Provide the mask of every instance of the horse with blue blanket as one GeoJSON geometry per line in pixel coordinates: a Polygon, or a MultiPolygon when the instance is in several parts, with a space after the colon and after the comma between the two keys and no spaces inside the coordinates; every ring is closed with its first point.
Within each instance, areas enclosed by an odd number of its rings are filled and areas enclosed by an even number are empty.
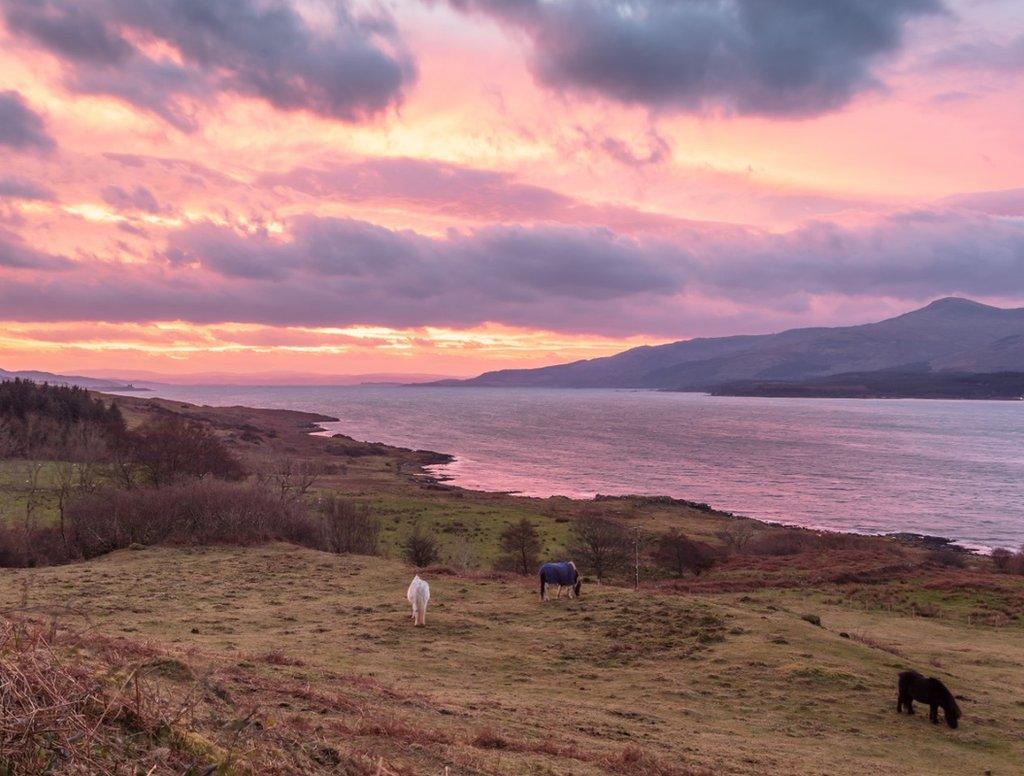
{"type": "Polygon", "coordinates": [[[558,585],[557,597],[561,597],[563,588],[568,588],[570,597],[579,597],[581,592],[581,580],[575,564],[570,562],[550,562],[542,565],[539,572],[540,580],[540,593],[541,601],[545,600],[546,587],[550,585],[558,585]]]}

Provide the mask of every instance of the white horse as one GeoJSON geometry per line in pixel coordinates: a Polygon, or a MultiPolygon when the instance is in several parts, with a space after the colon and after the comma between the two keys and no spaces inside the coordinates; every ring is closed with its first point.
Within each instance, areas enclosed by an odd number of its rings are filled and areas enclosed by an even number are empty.
{"type": "Polygon", "coordinates": [[[407,591],[407,599],[410,603],[412,607],[412,614],[415,626],[425,626],[426,622],[426,612],[430,594],[429,584],[417,575],[413,579],[407,591]]]}

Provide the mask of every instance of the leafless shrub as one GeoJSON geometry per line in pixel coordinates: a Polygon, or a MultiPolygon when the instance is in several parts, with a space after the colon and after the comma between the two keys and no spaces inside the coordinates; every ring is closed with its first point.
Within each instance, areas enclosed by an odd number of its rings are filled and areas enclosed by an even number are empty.
{"type": "Polygon", "coordinates": [[[424,533],[418,524],[402,543],[402,554],[410,564],[420,568],[430,566],[438,559],[438,549],[436,541],[432,534],[424,533]]]}
{"type": "Polygon", "coordinates": [[[321,502],[320,509],[322,515],[325,549],[338,553],[352,553],[368,555],[377,555],[381,526],[380,520],[372,514],[366,505],[357,504],[337,497],[332,494],[321,502]]]}
{"type": "Polygon", "coordinates": [[[708,544],[690,539],[676,529],[659,537],[653,556],[656,562],[675,576],[680,577],[689,572],[697,576],[713,567],[717,559],[714,549],[708,544]]]}
{"type": "Polygon", "coordinates": [[[1010,574],[1024,575],[1024,547],[1021,551],[1016,552],[1003,548],[998,548],[992,552],[991,557],[993,563],[999,572],[1010,574]]]}
{"type": "Polygon", "coordinates": [[[937,565],[948,568],[964,568],[966,564],[965,554],[961,551],[948,547],[938,549],[928,552],[927,558],[928,562],[937,565]]]}
{"type": "Polygon", "coordinates": [[[158,486],[181,481],[186,478],[201,478],[209,476],[227,480],[239,480],[244,473],[240,463],[228,450],[209,426],[172,414],[168,414],[149,419],[129,439],[131,461],[144,472],[147,481],[158,486]]]}
{"type": "Polygon", "coordinates": [[[534,573],[538,567],[541,542],[535,525],[528,518],[523,518],[517,522],[508,524],[502,532],[499,539],[499,543],[502,554],[498,559],[496,566],[499,570],[510,570],[522,575],[528,575],[534,573]]]}
{"type": "Polygon", "coordinates": [[[477,569],[480,565],[479,556],[477,549],[473,543],[463,536],[459,536],[449,543],[449,562],[462,573],[473,571],[477,569]]]}
{"type": "Polygon", "coordinates": [[[715,535],[722,543],[723,547],[729,552],[742,553],[753,537],[755,533],[755,528],[752,522],[744,521],[737,521],[729,525],[725,528],[716,532],[715,535]]]}
{"type": "Polygon", "coordinates": [[[592,573],[600,580],[625,568],[629,563],[632,543],[629,531],[623,523],[615,519],[599,513],[585,512],[575,519],[572,524],[569,550],[571,557],[581,565],[584,570],[592,573]]]}
{"type": "Polygon", "coordinates": [[[325,472],[326,467],[322,463],[315,461],[296,459],[289,457],[278,461],[269,461],[258,467],[255,472],[257,481],[275,491],[282,500],[297,500],[305,497],[325,472]]]}

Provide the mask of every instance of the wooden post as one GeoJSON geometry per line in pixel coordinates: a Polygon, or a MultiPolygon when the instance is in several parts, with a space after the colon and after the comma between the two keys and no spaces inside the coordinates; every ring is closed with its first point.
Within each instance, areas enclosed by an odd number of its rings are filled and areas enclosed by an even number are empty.
{"type": "Polygon", "coordinates": [[[633,533],[634,555],[634,559],[635,581],[634,588],[637,592],[639,589],[639,526],[634,526],[633,533]]]}

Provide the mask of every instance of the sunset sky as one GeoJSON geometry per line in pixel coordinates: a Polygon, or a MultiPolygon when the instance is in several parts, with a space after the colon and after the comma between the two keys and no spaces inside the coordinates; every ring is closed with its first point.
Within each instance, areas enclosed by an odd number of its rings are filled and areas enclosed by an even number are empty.
{"type": "Polygon", "coordinates": [[[384,4],[321,0],[0,0],[0,367],[108,375],[281,372],[331,375],[386,372],[461,375],[604,355],[641,343],[876,320],[952,294],[1015,307],[1024,304],[1024,3],[1015,0],[402,0],[384,4]]]}

